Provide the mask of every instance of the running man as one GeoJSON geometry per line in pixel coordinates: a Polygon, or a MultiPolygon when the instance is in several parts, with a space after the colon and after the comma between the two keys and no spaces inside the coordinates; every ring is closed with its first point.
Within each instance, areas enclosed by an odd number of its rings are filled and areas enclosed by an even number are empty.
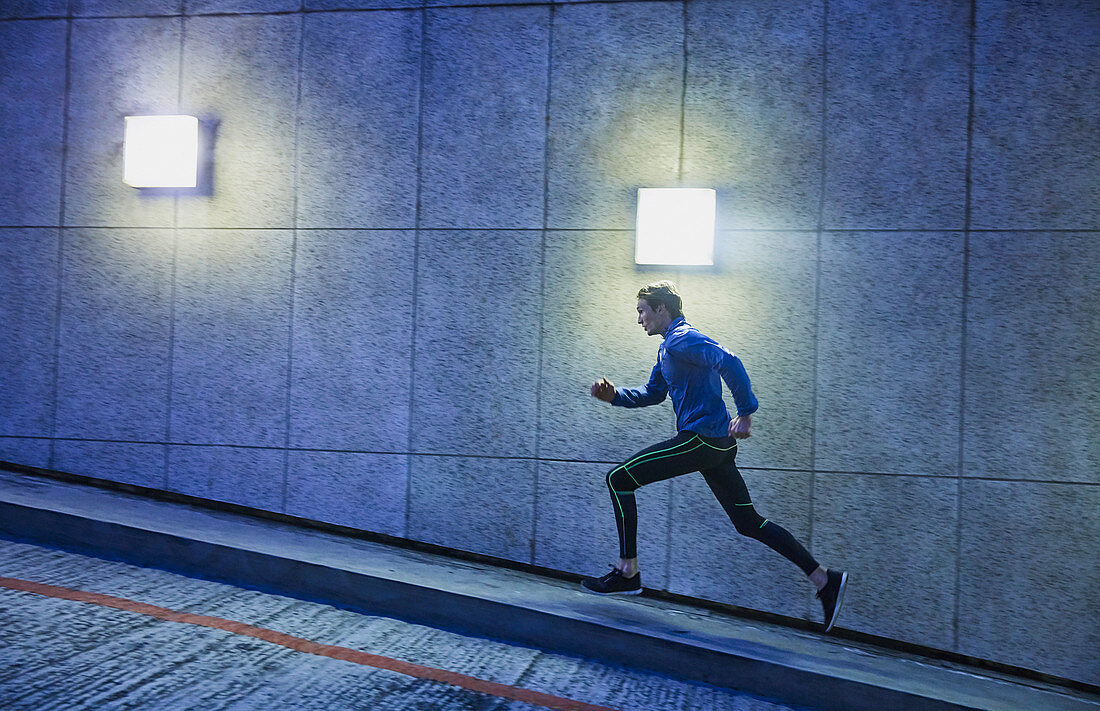
{"type": "Polygon", "coordinates": [[[591,386],[591,396],[619,407],[641,407],[659,404],[670,394],[677,421],[677,436],[640,451],[608,473],[607,480],[619,535],[620,557],[610,573],[599,578],[585,578],[581,584],[587,591],[599,594],[639,594],[642,588],[636,548],[637,528],[636,490],[641,486],[699,470],[739,533],[760,541],[798,566],[816,587],[823,607],[825,632],[832,629],[840,609],[848,573],[823,568],[786,529],[756,513],[744,481],[735,464],[737,440],[750,437],[751,416],[759,407],[741,360],[685,321],[680,297],[673,282],[663,281],[645,286],[638,293],[638,322],[650,336],[659,335],[663,338],[648,384],[640,388],[617,388],[604,377],[591,386]],[[722,381],[729,387],[737,407],[737,416],[731,419],[723,400],[722,381]]]}

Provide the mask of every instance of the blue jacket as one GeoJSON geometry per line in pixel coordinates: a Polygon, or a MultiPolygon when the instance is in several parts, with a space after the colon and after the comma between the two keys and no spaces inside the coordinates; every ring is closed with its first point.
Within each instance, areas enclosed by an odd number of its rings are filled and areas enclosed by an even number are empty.
{"type": "Polygon", "coordinates": [[[671,395],[678,431],[688,430],[707,437],[726,437],[731,419],[723,399],[721,381],[725,381],[734,398],[739,416],[749,415],[758,409],[758,402],[752,391],[749,377],[739,358],[710,338],[701,333],[680,317],[672,322],[665,333],[648,383],[643,388],[617,388],[611,404],[624,407],[641,407],[658,404],[671,395]]]}

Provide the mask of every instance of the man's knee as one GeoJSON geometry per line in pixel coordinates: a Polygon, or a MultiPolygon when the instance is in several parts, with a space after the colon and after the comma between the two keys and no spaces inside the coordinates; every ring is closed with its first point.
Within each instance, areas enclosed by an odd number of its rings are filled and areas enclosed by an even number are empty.
{"type": "Polygon", "coordinates": [[[635,491],[638,486],[625,467],[620,465],[609,471],[607,478],[607,485],[613,492],[622,493],[635,491]]]}
{"type": "Polygon", "coordinates": [[[758,538],[761,534],[762,529],[767,520],[758,514],[753,506],[747,506],[742,508],[737,509],[731,518],[738,533],[751,538],[758,538]]]}

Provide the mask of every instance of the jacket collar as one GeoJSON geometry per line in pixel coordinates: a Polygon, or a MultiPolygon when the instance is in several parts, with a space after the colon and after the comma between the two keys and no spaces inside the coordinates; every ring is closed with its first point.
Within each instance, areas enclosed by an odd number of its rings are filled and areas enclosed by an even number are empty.
{"type": "Polygon", "coordinates": [[[680,316],[675,319],[670,323],[665,332],[661,334],[662,338],[666,338],[668,334],[681,325],[685,325],[686,321],[684,317],[680,316]]]}

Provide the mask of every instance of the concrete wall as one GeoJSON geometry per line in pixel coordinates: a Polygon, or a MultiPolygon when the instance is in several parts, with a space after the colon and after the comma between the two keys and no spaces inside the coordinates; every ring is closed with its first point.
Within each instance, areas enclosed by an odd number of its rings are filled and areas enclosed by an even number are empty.
{"type": "MultiPolygon", "coordinates": [[[[593,377],[639,385],[658,347],[633,322],[637,286],[662,277],[681,282],[689,319],[743,356],[763,407],[739,459],[761,513],[790,527],[824,562],[853,572],[842,626],[1099,683],[1096,544],[1100,536],[1098,405],[1100,311],[1099,5],[1085,0],[941,2],[768,1],[608,2],[449,7],[412,0],[16,0],[0,9],[0,323],[0,458],[224,500],[570,571],[598,573],[617,551],[602,475],[611,463],[673,431],[672,409],[612,410],[586,395],[593,377]],[[146,195],[121,183],[122,116],[147,112],[195,114],[217,126],[212,194],[146,195]],[[714,186],[720,196],[715,268],[638,268],[632,263],[634,193],[638,186],[714,186]]],[[[648,586],[814,620],[821,613],[797,570],[763,547],[738,538],[697,476],[647,488],[640,496],[642,561],[648,586]]]]}

